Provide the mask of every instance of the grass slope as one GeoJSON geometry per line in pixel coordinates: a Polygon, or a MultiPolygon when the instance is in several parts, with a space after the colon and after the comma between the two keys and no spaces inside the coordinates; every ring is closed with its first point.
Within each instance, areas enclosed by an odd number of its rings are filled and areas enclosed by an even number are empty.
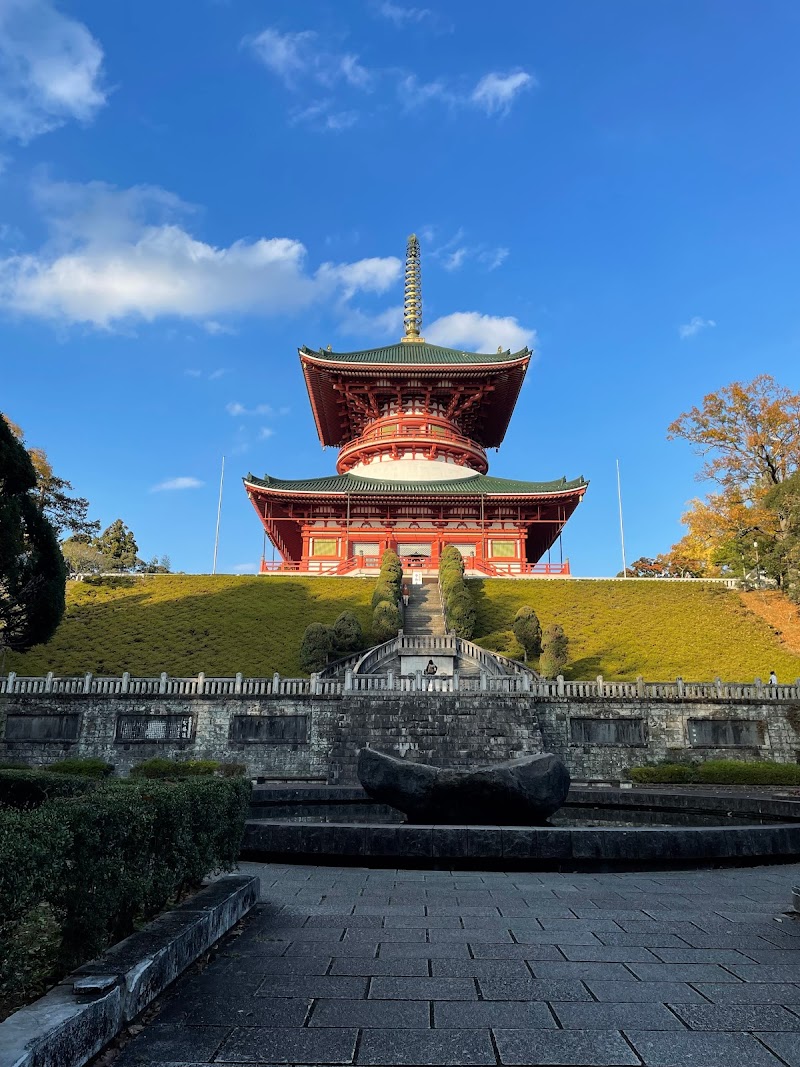
{"type": "Polygon", "coordinates": [[[8,654],[5,668],[23,675],[41,675],[50,670],[61,676],[89,672],[115,676],[126,670],[138,676],[152,676],[164,671],[177,676],[209,675],[230,676],[240,671],[247,676],[270,676],[275,670],[286,676],[300,676],[299,647],[305,627],[312,621],[332,623],[343,610],[353,611],[367,632],[371,621],[370,601],[375,585],[375,579],[226,576],[173,575],[109,580],[100,586],[76,581],[68,585],[67,613],[52,641],[23,655],[8,654]]]}
{"type": "Polygon", "coordinates": [[[791,682],[800,676],[800,656],[783,644],[769,623],[749,610],[738,593],[715,584],[660,581],[505,580],[489,579],[470,581],[477,608],[476,642],[488,648],[514,655],[522,655],[510,629],[516,610],[525,603],[535,608],[544,629],[551,622],[561,623],[570,639],[570,660],[564,676],[575,679],[589,679],[601,674],[608,679],[631,680],[639,674],[649,680],[669,680],[679,676],[693,681],[710,680],[718,676],[727,681],[749,681],[758,676],[765,680],[774,668],[781,682],[791,682]]]}

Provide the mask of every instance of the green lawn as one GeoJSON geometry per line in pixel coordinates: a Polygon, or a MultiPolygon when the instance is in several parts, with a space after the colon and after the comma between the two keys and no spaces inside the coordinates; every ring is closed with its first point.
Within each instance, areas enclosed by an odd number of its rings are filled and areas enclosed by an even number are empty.
{"type": "Polygon", "coordinates": [[[232,576],[171,575],[108,580],[115,585],[69,582],[67,613],[52,641],[23,655],[8,654],[5,669],[28,675],[40,675],[50,670],[60,675],[88,672],[115,676],[126,670],[147,677],[164,671],[177,676],[192,676],[202,671],[209,675],[230,676],[239,671],[248,676],[269,676],[276,671],[287,677],[303,675],[297,654],[305,627],[312,621],[332,623],[343,610],[353,611],[367,631],[371,620],[370,602],[375,579],[232,576]]]}
{"type": "MultiPolygon", "coordinates": [[[[174,575],[109,580],[114,584],[69,583],[67,616],[52,641],[24,655],[8,655],[5,669],[28,675],[82,673],[155,675],[165,670],[174,675],[232,675],[269,676],[276,670],[286,677],[302,675],[297,655],[304,628],[312,621],[331,623],[342,610],[353,610],[368,631],[375,579],[174,575]]],[[[781,682],[800,678],[800,657],[787,650],[767,623],[747,610],[737,593],[716,585],[662,581],[469,580],[478,608],[477,642],[486,647],[521,656],[509,627],[520,604],[532,604],[545,627],[551,620],[561,622],[570,638],[570,662],[565,674],[571,678],[633,679],[640,674],[650,680],[668,680],[680,675],[687,680],[749,680],[775,669],[781,682]]]]}
{"type": "Polygon", "coordinates": [[[609,679],[632,680],[639,674],[649,680],[669,680],[681,675],[686,680],[751,681],[758,676],[765,680],[774,667],[781,682],[791,682],[800,676],[800,657],[784,647],[770,626],[745,607],[738,593],[712,583],[671,582],[666,580],[637,581],[525,580],[484,579],[468,582],[477,604],[476,642],[485,647],[513,655],[522,655],[510,629],[516,610],[525,603],[535,608],[543,627],[554,621],[561,623],[570,639],[570,660],[564,676],[574,679],[590,679],[600,674],[609,679]]]}

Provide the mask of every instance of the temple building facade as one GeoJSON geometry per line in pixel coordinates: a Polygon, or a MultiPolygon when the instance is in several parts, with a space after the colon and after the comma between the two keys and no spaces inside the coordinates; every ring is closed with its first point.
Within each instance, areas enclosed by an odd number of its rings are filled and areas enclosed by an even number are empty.
{"type": "Polygon", "coordinates": [[[405,277],[404,336],[397,344],[347,354],[301,347],[300,360],[320,441],[339,450],[336,474],[301,481],[248,475],[243,484],[267,535],[281,557],[279,562],[262,560],[261,569],[339,574],[377,570],[383,550],[394,549],[409,567],[436,568],[442,548],[451,544],[460,548],[468,571],[488,575],[569,574],[569,560],[544,561],[589,484],[583,478],[542,482],[502,479],[489,475],[486,450],[501,445],[533,353],[528,349],[481,354],[428,344],[421,335],[420,247],[414,234],[408,240],[405,277]]]}

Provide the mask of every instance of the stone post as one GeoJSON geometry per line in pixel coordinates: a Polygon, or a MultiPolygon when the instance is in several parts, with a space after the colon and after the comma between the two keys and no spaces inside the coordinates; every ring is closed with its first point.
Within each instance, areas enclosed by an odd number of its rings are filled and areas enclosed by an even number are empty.
{"type": "Polygon", "coordinates": [[[349,692],[353,690],[353,672],[351,668],[347,668],[345,671],[344,684],[344,691],[349,692]]]}
{"type": "Polygon", "coordinates": [[[165,694],[167,690],[167,684],[168,676],[167,672],[162,672],[160,676],[159,686],[158,690],[159,694],[165,694]]]}
{"type": "Polygon", "coordinates": [[[460,673],[458,668],[454,668],[453,672],[452,681],[452,688],[453,692],[459,692],[460,677],[460,673]]]}
{"type": "Polygon", "coordinates": [[[53,671],[48,671],[45,680],[44,693],[52,693],[53,671]]]}
{"type": "Polygon", "coordinates": [[[85,694],[91,693],[92,683],[93,676],[91,672],[87,672],[84,677],[84,688],[83,690],[85,694]]]}
{"type": "Polygon", "coordinates": [[[676,680],[677,690],[677,695],[679,699],[684,699],[684,681],[682,677],[678,676],[676,680]]]}
{"type": "Polygon", "coordinates": [[[320,692],[320,677],[318,672],[312,672],[310,676],[310,692],[313,696],[320,692]]]}
{"type": "Polygon", "coordinates": [[[643,678],[640,674],[636,679],[637,695],[638,698],[643,699],[645,696],[645,683],[643,678]]]}
{"type": "Polygon", "coordinates": [[[125,694],[129,693],[130,683],[130,673],[126,671],[122,673],[121,681],[120,693],[125,694]]]}
{"type": "Polygon", "coordinates": [[[487,672],[481,669],[480,674],[480,689],[482,692],[487,691],[488,687],[488,679],[487,672]]]}
{"type": "Polygon", "coordinates": [[[423,691],[423,677],[422,672],[419,668],[416,673],[416,679],[415,683],[416,687],[416,691],[420,692],[423,691]]]}
{"type": "Polygon", "coordinates": [[[762,700],[764,696],[764,690],[762,678],[758,677],[755,680],[755,685],[757,697],[760,700],[762,700]]]}
{"type": "Polygon", "coordinates": [[[273,676],[272,685],[272,695],[278,695],[280,691],[280,674],[276,671],[273,676]]]}
{"type": "Polygon", "coordinates": [[[9,694],[13,693],[15,688],[16,676],[16,672],[10,671],[7,676],[6,691],[9,694]]]}
{"type": "Polygon", "coordinates": [[[241,672],[237,672],[235,677],[234,690],[234,694],[240,695],[242,691],[242,686],[243,676],[241,672]]]}
{"type": "Polygon", "coordinates": [[[722,680],[717,676],[714,680],[715,691],[718,699],[722,699],[722,680]]]}
{"type": "Polygon", "coordinates": [[[603,693],[604,683],[602,675],[598,675],[596,680],[597,690],[597,696],[603,698],[603,693]]]}
{"type": "Polygon", "coordinates": [[[200,672],[197,677],[197,685],[196,692],[199,694],[203,694],[205,689],[205,676],[204,672],[200,672]]]}
{"type": "Polygon", "coordinates": [[[522,685],[521,687],[523,692],[530,693],[531,689],[531,676],[527,672],[523,672],[521,676],[522,681],[522,685]]]}
{"type": "Polygon", "coordinates": [[[390,670],[387,673],[387,688],[390,692],[394,690],[394,672],[390,670]]]}
{"type": "Polygon", "coordinates": [[[557,695],[559,698],[563,698],[565,694],[565,682],[563,674],[559,674],[556,679],[556,683],[557,695]]]}

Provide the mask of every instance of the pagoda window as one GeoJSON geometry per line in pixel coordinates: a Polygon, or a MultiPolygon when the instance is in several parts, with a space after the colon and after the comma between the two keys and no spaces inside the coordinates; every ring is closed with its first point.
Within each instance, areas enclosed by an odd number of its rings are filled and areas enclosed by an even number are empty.
{"type": "Polygon", "coordinates": [[[315,557],[328,556],[338,556],[339,548],[339,543],[337,538],[318,538],[314,537],[311,542],[311,555],[315,557]]]}
{"type": "Polygon", "coordinates": [[[362,543],[351,543],[351,549],[354,554],[370,555],[370,556],[379,554],[380,546],[378,543],[364,542],[362,543]]]}
{"type": "Polygon", "coordinates": [[[402,556],[417,555],[430,556],[432,551],[432,545],[429,543],[398,543],[398,555],[402,556]]]}
{"type": "Polygon", "coordinates": [[[490,540],[490,555],[494,558],[515,558],[517,555],[517,542],[509,540],[490,540]]]}

